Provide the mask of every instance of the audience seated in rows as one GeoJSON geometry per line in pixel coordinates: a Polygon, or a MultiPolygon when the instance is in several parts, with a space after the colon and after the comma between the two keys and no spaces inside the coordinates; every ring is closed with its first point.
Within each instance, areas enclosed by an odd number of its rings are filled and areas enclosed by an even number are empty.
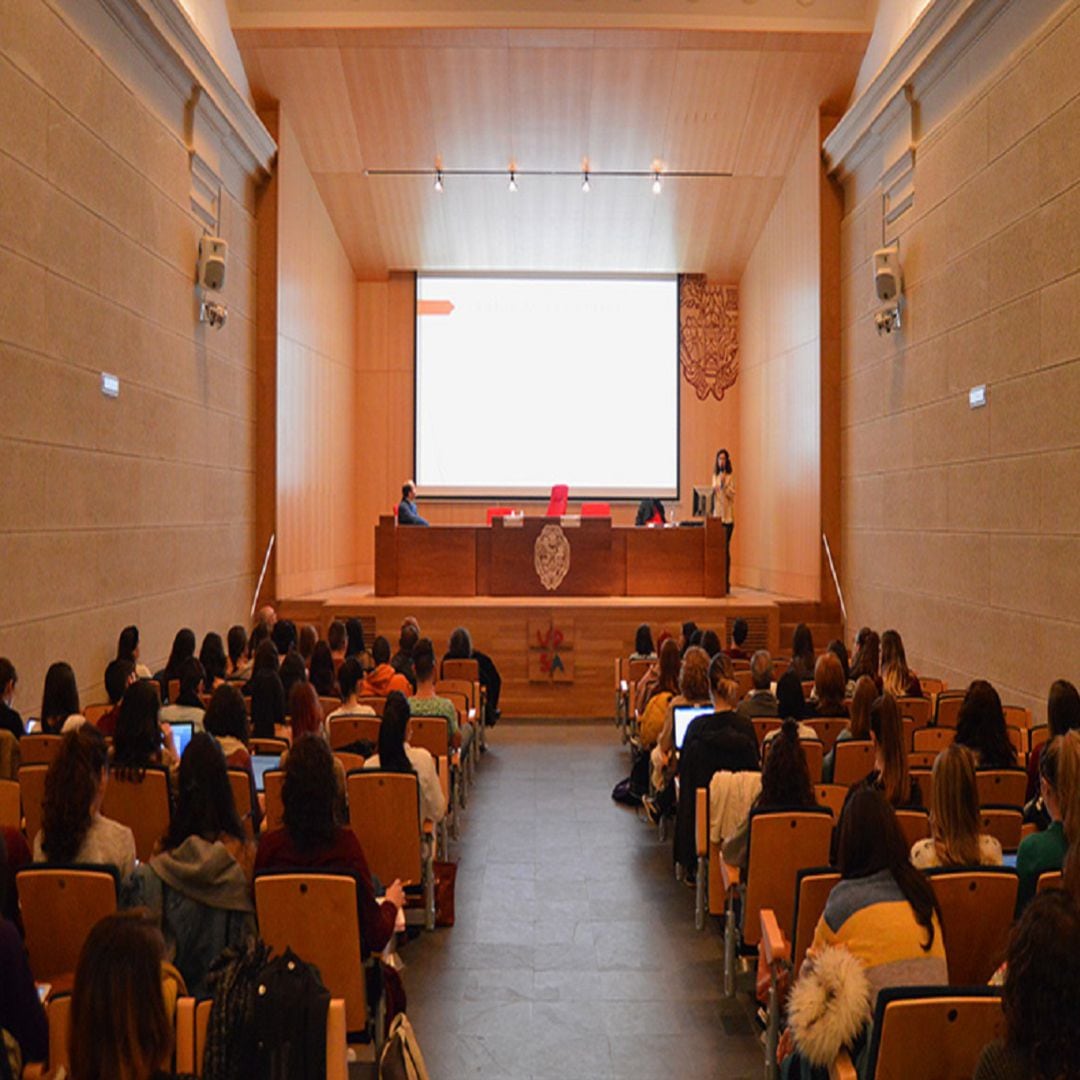
{"type": "Polygon", "coordinates": [[[714,713],[695,718],[688,727],[678,759],[679,799],[676,816],[674,855],[676,864],[682,867],[684,879],[692,883],[696,875],[695,806],[697,788],[709,787],[712,776],[719,771],[733,772],[756,771],[759,767],[758,743],[752,723],[734,710],[738,700],[738,685],[734,678],[730,659],[721,652],[711,659],[709,670],[710,695],[714,713]]]}
{"type": "Polygon", "coordinates": [[[659,657],[643,678],[639,694],[642,704],[638,706],[640,717],[638,727],[638,741],[643,750],[650,751],[657,743],[668,713],[668,707],[671,700],[679,691],[679,681],[681,658],[678,646],[674,639],[668,637],[660,648],[659,657]]]}
{"type": "Polygon", "coordinates": [[[1008,736],[1004,713],[998,693],[988,681],[975,679],[967,689],[957,717],[956,742],[969,748],[974,754],[977,767],[985,769],[999,769],[1015,767],[1017,763],[1016,752],[1008,736]]]}
{"type": "Polygon", "coordinates": [[[1029,1080],[1034,1077],[1075,1079],[1080,1067],[1080,1026],[1076,1018],[1076,1004],[1080,999],[1080,908],[1073,892],[1051,889],[1033,899],[1013,929],[1008,950],[1002,1002],[1005,1021],[1004,1037],[984,1047],[973,1080],[1029,1080]]]}
{"type": "Polygon", "coordinates": [[[176,965],[191,995],[206,996],[206,977],[213,962],[227,946],[238,946],[256,933],[250,885],[256,853],[238,816],[222,750],[210,734],[201,733],[194,735],[183,756],[179,771],[178,795],[169,830],[149,863],[140,865],[125,896],[125,905],[145,907],[166,938],[168,959],[176,965]]]}
{"type": "Polygon", "coordinates": [[[980,831],[979,803],[974,763],[971,753],[964,747],[954,743],[937,755],[932,770],[930,806],[931,837],[916,842],[911,851],[911,861],[919,869],[942,867],[1000,866],[1003,861],[1002,846],[996,838],[980,831]]]}
{"type": "Polygon", "coordinates": [[[150,669],[140,662],[140,634],[137,626],[130,625],[123,628],[119,636],[116,655],[116,659],[132,663],[137,678],[144,678],[148,679],[152,677],[150,669]]]}
{"type": "Polygon", "coordinates": [[[429,820],[436,824],[440,823],[446,815],[447,801],[440,783],[434,758],[426,748],[409,746],[408,731],[411,718],[409,701],[400,692],[392,691],[387,697],[384,713],[379,727],[378,752],[365,761],[364,768],[400,773],[415,773],[419,780],[422,820],[429,820]]]}
{"type": "Polygon", "coordinates": [[[171,681],[181,679],[181,666],[185,660],[195,656],[196,640],[194,632],[188,628],[181,628],[175,635],[169,657],[164,668],[155,673],[154,679],[159,685],[163,701],[168,702],[169,698],[169,685],[171,681]]]}
{"type": "Polygon", "coordinates": [[[390,664],[390,643],[384,636],[380,635],[374,639],[372,646],[373,669],[366,675],[363,683],[361,696],[374,696],[385,697],[394,689],[407,695],[412,694],[412,687],[407,678],[395,670],[390,664]]]}
{"type": "Polygon", "coordinates": [[[750,662],[751,689],[737,707],[737,712],[748,721],[760,717],[777,717],[779,704],[776,696],[771,689],[773,669],[772,657],[767,650],[758,650],[753,655],[750,662]]]}
{"type": "MultiPolygon", "coordinates": [[[[751,813],[782,809],[815,808],[817,804],[806,758],[795,721],[787,718],[770,743],[762,765],[760,792],[751,807],[751,813]]],[[[742,868],[746,868],[749,843],[750,819],[749,814],[732,836],[724,840],[723,857],[728,864],[742,868]]]]}
{"type": "Polygon", "coordinates": [[[84,723],[74,671],[68,663],[61,661],[50,665],[45,676],[40,714],[40,730],[47,734],[56,734],[65,732],[84,723]]]}
{"type": "Polygon", "coordinates": [[[65,734],[46,775],[41,829],[33,840],[33,861],[60,864],[99,864],[115,866],[122,880],[134,872],[136,857],[135,839],[131,829],[105,817],[100,813],[108,779],[108,753],[103,737],[89,724],[65,734]]]}
{"type": "Polygon", "coordinates": [[[205,634],[199,653],[199,661],[204,671],[204,682],[201,691],[207,694],[212,694],[214,690],[225,681],[228,675],[228,659],[221,636],[216,632],[212,631],[205,634]]]}
{"type": "Polygon", "coordinates": [[[200,696],[206,677],[205,671],[200,661],[192,655],[179,665],[179,692],[175,700],[160,708],[159,721],[170,725],[175,722],[191,723],[195,732],[203,731],[204,708],[200,696]]]}
{"type": "MultiPolygon", "coordinates": [[[[1072,730],[1080,730],[1080,694],[1072,683],[1060,678],[1052,684],[1049,692],[1047,704],[1047,732],[1050,739],[1063,735],[1072,730]]],[[[1028,756],[1027,764],[1028,780],[1026,799],[1030,801],[1039,795],[1039,767],[1043,750],[1046,744],[1037,745],[1028,756]]]]}
{"type": "Polygon", "coordinates": [[[814,677],[815,661],[815,652],[812,633],[809,627],[804,623],[799,623],[793,632],[792,645],[792,655],[789,670],[794,672],[801,682],[812,681],[814,677]]]}

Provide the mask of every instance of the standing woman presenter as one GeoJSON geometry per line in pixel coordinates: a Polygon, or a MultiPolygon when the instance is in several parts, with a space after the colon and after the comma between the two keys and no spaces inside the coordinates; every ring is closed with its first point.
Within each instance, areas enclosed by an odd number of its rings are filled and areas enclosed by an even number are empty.
{"type": "Polygon", "coordinates": [[[734,527],[734,513],[735,485],[730,455],[726,449],[720,449],[716,455],[713,478],[712,517],[719,518],[724,527],[726,536],[726,592],[730,593],[731,539],[734,527]]]}

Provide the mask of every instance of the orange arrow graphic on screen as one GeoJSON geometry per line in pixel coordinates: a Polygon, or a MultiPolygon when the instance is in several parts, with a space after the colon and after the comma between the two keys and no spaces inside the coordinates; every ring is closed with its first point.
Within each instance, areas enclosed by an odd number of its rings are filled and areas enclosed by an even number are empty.
{"type": "Polygon", "coordinates": [[[450,300],[419,300],[417,308],[419,315],[449,315],[454,311],[454,306],[450,300]]]}

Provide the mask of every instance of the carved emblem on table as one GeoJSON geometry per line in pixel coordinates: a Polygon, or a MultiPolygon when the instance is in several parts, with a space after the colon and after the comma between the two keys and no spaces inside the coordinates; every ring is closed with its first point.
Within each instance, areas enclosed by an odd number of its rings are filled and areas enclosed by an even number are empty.
{"type": "Polygon", "coordinates": [[[709,283],[704,275],[689,274],[681,276],[679,293],[680,363],[683,377],[694,389],[699,400],[704,400],[711,394],[719,401],[736,381],[739,369],[738,334],[738,286],[709,283]]]}
{"type": "Polygon", "coordinates": [[[537,575],[542,585],[549,591],[554,591],[564,580],[570,568],[570,543],[560,525],[548,524],[543,527],[534,543],[534,564],[537,575]]]}

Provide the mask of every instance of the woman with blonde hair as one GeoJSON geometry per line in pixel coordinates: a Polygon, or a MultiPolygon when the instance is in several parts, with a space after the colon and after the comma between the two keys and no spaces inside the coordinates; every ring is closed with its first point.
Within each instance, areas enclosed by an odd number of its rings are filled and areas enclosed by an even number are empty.
{"type": "Polygon", "coordinates": [[[881,639],[881,674],[883,691],[897,697],[922,697],[922,690],[918,678],[908,667],[903,643],[899,632],[890,629],[883,633],[881,639]]]}
{"type": "Polygon", "coordinates": [[[668,637],[661,646],[657,663],[657,676],[653,684],[653,692],[646,698],[639,723],[639,741],[644,749],[651,750],[657,743],[667,718],[669,701],[679,692],[679,679],[681,667],[678,643],[673,639],[668,637]]]}
{"type": "Polygon", "coordinates": [[[1041,873],[1062,870],[1071,845],[1080,841],[1080,732],[1070,731],[1065,735],[1054,738],[1045,748],[1040,760],[1040,788],[1044,804],[1051,820],[1049,827],[1022,840],[1017,853],[1016,867],[1020,880],[1017,905],[1018,914],[1035,894],[1041,873]]]}
{"type": "Polygon", "coordinates": [[[917,842],[911,849],[911,861],[918,869],[983,865],[1000,866],[1003,861],[1001,844],[997,839],[980,831],[979,805],[974,763],[971,753],[955,742],[938,755],[932,768],[930,821],[932,836],[917,842]]]}

